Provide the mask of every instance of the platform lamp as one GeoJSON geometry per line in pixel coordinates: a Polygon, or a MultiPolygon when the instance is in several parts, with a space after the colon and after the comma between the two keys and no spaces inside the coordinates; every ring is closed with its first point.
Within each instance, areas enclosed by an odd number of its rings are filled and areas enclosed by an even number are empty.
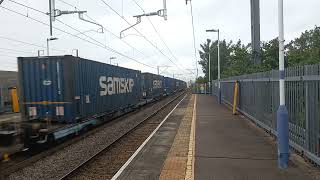
{"type": "Polygon", "coordinates": [[[216,32],[218,35],[218,42],[217,46],[218,50],[218,101],[220,105],[221,103],[221,91],[220,76],[220,30],[218,29],[208,29],[210,30],[206,30],[206,32],[216,32]]]}

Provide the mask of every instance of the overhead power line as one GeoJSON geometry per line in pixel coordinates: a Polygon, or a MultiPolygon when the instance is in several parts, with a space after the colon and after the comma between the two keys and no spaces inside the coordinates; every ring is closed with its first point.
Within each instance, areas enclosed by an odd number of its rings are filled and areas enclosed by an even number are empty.
{"type": "MultiPolygon", "coordinates": [[[[46,48],[45,46],[37,44],[27,42],[19,40],[13,38],[3,37],[5,36],[0,36],[0,39],[4,39],[9,41],[16,42],[26,45],[31,46],[42,48],[46,48]]],[[[67,51],[51,48],[49,49],[60,52],[65,52],[67,51]]]]}
{"type": "MultiPolygon", "coordinates": [[[[126,58],[134,61],[138,63],[151,68],[156,69],[156,67],[143,63],[131,57],[124,54],[109,47],[96,40],[89,36],[82,33],[85,36],[91,39],[96,42],[89,41],[85,39],[71,33],[56,27],[53,28],[68,35],[69,35],[77,38],[81,40],[85,41],[89,43],[105,49],[112,52],[117,54],[126,58]]],[[[0,7],[2,8],[19,15],[30,19],[44,25],[48,26],[50,25],[46,23],[37,19],[31,17],[23,14],[14,10],[1,6],[0,7]]],[[[28,6],[24,5],[24,7],[26,7],[32,10],[37,10],[35,11],[40,12],[43,14],[47,15],[46,13],[28,6]]],[[[75,28],[62,22],[63,21],[58,21],[61,23],[79,32],[82,32],[75,28]]]]}
{"type": "Polygon", "coordinates": [[[16,4],[27,8],[40,13],[45,14],[46,14],[46,13],[42,11],[31,7],[23,4],[15,1],[13,0],[6,0],[16,4]]]}
{"type": "MultiPolygon", "coordinates": [[[[179,69],[183,71],[185,71],[177,65],[172,59],[165,54],[164,54],[162,50],[161,50],[144,35],[138,30],[134,27],[132,28],[142,37],[151,45],[156,49],[165,57],[179,69]]],[[[132,24],[117,11],[104,0],[99,0],[104,4],[116,14],[128,24],[128,25],[132,26],[132,24]]]]}
{"type": "Polygon", "coordinates": [[[21,50],[12,49],[8,48],[1,48],[0,46],[0,50],[8,51],[12,53],[16,53],[19,54],[24,53],[33,54],[34,52],[25,51],[21,50]]]}
{"type": "MultiPolygon", "coordinates": [[[[166,48],[174,59],[177,61],[179,61],[178,59],[173,53],[166,43],[163,39],[161,35],[158,31],[157,29],[148,16],[147,17],[147,18],[149,22],[152,26],[154,30],[155,31],[159,38],[165,46],[166,48]]],[[[145,12],[145,11],[143,7],[135,0],[131,0],[143,11],[144,14],[145,12]]],[[[191,70],[190,72],[194,74],[191,70]]]]}
{"type": "MultiPolygon", "coordinates": [[[[115,37],[120,40],[128,46],[132,48],[133,49],[138,52],[146,58],[147,57],[144,53],[133,46],[127,42],[123,39],[118,36],[104,26],[102,24],[103,29],[108,32],[115,37]]],[[[63,0],[57,0],[71,7],[75,8],[75,10],[79,10],[80,9],[76,6],[63,0]]],[[[94,22],[98,22],[97,21],[93,19],[93,18],[86,14],[84,15],[92,21],[94,22]]]]}
{"type": "Polygon", "coordinates": [[[186,0],[186,5],[188,1],[190,1],[191,17],[192,23],[193,37],[194,53],[195,58],[196,62],[197,76],[198,79],[198,66],[197,55],[196,44],[195,31],[194,20],[193,11],[192,0],[186,0]]]}

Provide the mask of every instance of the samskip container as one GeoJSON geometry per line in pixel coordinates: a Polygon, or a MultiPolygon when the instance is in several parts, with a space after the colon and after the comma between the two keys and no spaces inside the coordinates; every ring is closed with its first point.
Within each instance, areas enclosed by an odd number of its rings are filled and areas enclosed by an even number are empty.
{"type": "Polygon", "coordinates": [[[18,58],[18,65],[21,88],[21,100],[23,103],[22,112],[26,119],[48,120],[73,123],[85,118],[103,115],[110,113],[136,105],[139,101],[141,97],[140,86],[140,71],[133,70],[72,56],[53,56],[51,57],[22,57],[18,58]]]}
{"type": "Polygon", "coordinates": [[[167,94],[171,94],[175,92],[176,88],[176,79],[168,77],[166,77],[164,78],[165,86],[165,91],[167,94]]]}
{"type": "Polygon", "coordinates": [[[156,98],[164,95],[164,77],[162,76],[149,73],[143,73],[141,74],[142,78],[142,89],[144,98],[149,99],[156,98]]]}
{"type": "Polygon", "coordinates": [[[176,90],[179,91],[183,90],[187,88],[187,86],[186,82],[185,82],[181,80],[176,80],[176,90]]]}

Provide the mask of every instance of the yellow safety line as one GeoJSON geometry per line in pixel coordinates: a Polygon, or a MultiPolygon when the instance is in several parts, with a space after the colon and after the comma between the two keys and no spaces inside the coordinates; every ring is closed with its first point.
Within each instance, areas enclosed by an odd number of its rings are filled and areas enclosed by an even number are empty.
{"type": "Polygon", "coordinates": [[[195,154],[195,129],[196,123],[195,125],[196,119],[196,109],[197,95],[195,95],[194,106],[193,110],[193,114],[191,126],[191,130],[189,144],[188,158],[187,163],[187,167],[185,176],[185,180],[194,180],[194,166],[195,158],[194,160],[195,154]]]}

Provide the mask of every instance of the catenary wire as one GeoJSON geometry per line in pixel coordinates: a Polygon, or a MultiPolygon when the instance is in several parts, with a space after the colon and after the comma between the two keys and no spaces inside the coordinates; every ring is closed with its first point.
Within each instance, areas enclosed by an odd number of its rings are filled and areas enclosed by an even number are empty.
{"type": "Polygon", "coordinates": [[[198,66],[197,55],[196,44],[195,31],[194,20],[193,11],[192,0],[188,0],[190,1],[191,17],[192,24],[193,36],[194,53],[194,54],[196,62],[197,76],[198,79],[198,66]]]}
{"type": "MultiPolygon", "coordinates": [[[[138,52],[142,55],[145,57],[143,58],[150,58],[150,56],[146,56],[144,53],[133,46],[126,41],[115,34],[104,26],[102,24],[102,26],[104,30],[109,32],[112,35],[120,40],[133,49],[138,52]]],[[[76,6],[63,0],[57,0],[71,7],[75,8],[75,10],[79,10],[80,9],[76,6]]],[[[99,23],[91,17],[88,15],[86,14],[84,15],[92,21],[96,23],[99,23]]]]}
{"type": "MultiPolygon", "coordinates": [[[[150,44],[156,49],[165,57],[179,69],[183,71],[185,71],[179,67],[172,59],[165,54],[164,54],[162,50],[161,50],[153,43],[144,35],[138,30],[134,27],[133,28],[134,30],[150,44]]],[[[115,13],[129,25],[132,26],[132,24],[117,11],[104,0],[99,0],[115,13]]]]}
{"type": "MultiPolygon", "coordinates": [[[[178,60],[178,58],[176,57],[168,46],[166,42],[163,39],[161,35],[158,31],[157,29],[148,16],[147,17],[147,18],[149,22],[152,26],[157,35],[171,55],[177,62],[178,60]]],[[[144,9],[136,0],[131,0],[145,13],[146,13],[144,9]]],[[[192,71],[188,70],[189,71],[193,74],[195,74],[192,71]]]]}
{"type": "MultiPolygon", "coordinates": [[[[126,58],[134,61],[138,63],[151,68],[155,69],[157,68],[150,65],[143,63],[133,58],[126,55],[111,48],[105,45],[101,45],[103,44],[100,42],[97,44],[91,41],[89,41],[85,39],[73,34],[59,28],[55,27],[52,27],[55,29],[61,32],[65,33],[69,35],[77,38],[92,44],[98,46],[107,50],[115,53],[126,58]]],[[[23,14],[14,10],[7,8],[3,6],[0,6],[2,8],[12,12],[19,15],[30,19],[44,25],[48,26],[50,25],[39,20],[23,14]]],[[[39,10],[36,11],[40,12],[45,14],[47,14],[39,10]]],[[[92,37],[85,35],[86,36],[90,38],[92,37]]],[[[25,5],[24,5],[24,7],[29,7],[25,5]]],[[[33,7],[32,9],[34,9],[33,7]]],[[[79,30],[78,32],[80,32],[79,30]]]]}

